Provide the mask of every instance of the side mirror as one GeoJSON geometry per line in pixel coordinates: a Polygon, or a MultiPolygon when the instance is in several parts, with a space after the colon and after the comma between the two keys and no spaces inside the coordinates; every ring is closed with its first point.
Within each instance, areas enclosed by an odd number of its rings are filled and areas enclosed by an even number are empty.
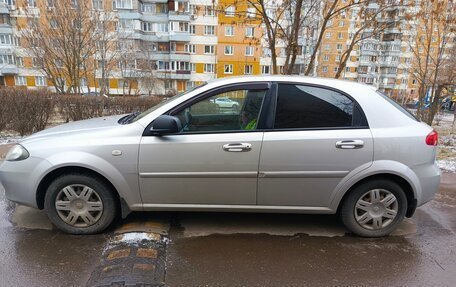
{"type": "Polygon", "coordinates": [[[175,134],[181,131],[182,130],[182,126],[181,121],[177,117],[166,115],[162,115],[155,119],[150,130],[150,135],[157,136],[161,136],[169,134],[175,134]]]}

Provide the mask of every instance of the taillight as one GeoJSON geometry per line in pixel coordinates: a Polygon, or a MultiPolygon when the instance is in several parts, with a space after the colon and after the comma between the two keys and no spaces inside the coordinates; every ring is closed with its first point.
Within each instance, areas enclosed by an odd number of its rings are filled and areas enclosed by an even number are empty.
{"type": "Polygon", "coordinates": [[[427,135],[426,140],[426,144],[432,146],[437,146],[438,142],[438,134],[435,130],[433,131],[427,135]]]}

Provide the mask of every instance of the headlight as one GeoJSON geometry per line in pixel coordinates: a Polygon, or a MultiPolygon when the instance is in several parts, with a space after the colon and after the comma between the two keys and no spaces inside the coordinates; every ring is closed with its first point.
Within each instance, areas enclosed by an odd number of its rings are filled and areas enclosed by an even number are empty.
{"type": "Polygon", "coordinates": [[[9,150],[9,151],[6,155],[5,160],[8,161],[19,161],[27,159],[29,156],[29,152],[22,146],[18,144],[17,144],[9,150]]]}

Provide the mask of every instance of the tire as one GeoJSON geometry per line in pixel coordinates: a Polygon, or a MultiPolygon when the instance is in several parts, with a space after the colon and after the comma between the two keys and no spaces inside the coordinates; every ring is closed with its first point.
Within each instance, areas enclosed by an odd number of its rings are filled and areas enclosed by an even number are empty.
{"type": "Polygon", "coordinates": [[[112,224],[118,212],[118,204],[113,190],[103,181],[96,177],[83,174],[68,174],[57,178],[50,184],[46,192],[44,206],[48,216],[52,223],[61,230],[67,233],[74,234],[94,234],[102,232],[112,224]]]}
{"type": "Polygon", "coordinates": [[[362,237],[381,237],[389,235],[402,221],[405,216],[407,208],[407,201],[404,190],[396,183],[388,180],[377,179],[363,183],[351,190],[342,203],[340,209],[340,216],[343,223],[350,232],[362,237]]]}

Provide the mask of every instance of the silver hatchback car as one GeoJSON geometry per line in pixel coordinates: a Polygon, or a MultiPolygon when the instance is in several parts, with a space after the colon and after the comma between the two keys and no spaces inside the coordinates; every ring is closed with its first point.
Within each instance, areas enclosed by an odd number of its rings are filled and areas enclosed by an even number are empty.
{"type": "Polygon", "coordinates": [[[355,234],[368,237],[385,236],[394,230],[405,216],[412,216],[416,208],[431,200],[438,189],[441,174],[435,163],[438,135],[431,127],[418,121],[403,108],[366,85],[337,80],[299,77],[268,76],[228,78],[212,81],[160,104],[143,113],[93,119],[65,124],[34,134],[12,148],[0,166],[0,179],[5,188],[7,198],[18,203],[46,210],[51,221],[63,231],[75,234],[89,234],[104,231],[118,215],[126,216],[130,211],[184,210],[191,211],[275,212],[339,214],[344,225],[355,234]],[[213,100],[222,97],[237,102],[236,109],[220,108],[213,100]]]}

